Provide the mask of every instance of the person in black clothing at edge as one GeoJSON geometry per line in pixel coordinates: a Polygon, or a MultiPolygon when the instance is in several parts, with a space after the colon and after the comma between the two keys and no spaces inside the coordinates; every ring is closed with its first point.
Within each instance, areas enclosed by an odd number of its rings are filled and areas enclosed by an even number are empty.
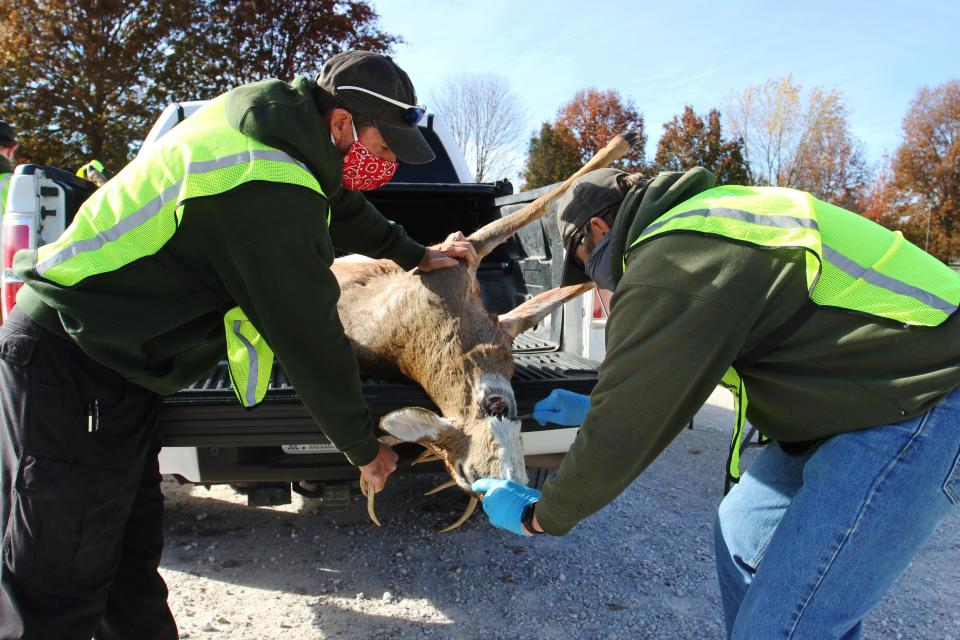
{"type": "Polygon", "coordinates": [[[337,314],[338,285],[331,271],[335,247],[429,271],[476,259],[472,247],[460,233],[426,249],[378,212],[360,193],[390,181],[399,160],[419,165],[435,157],[416,125],[424,113],[408,75],[387,56],[354,50],[329,58],[316,81],[300,76],[290,83],[272,79],[238,87],[213,100],[148,148],[88,199],[59,241],[15,256],[15,272],[26,282],[0,334],[0,495],[3,548],[0,569],[0,639],[175,639],[178,635],[158,568],[162,547],[162,500],[158,462],[157,416],[161,395],[174,393],[213,368],[227,351],[235,392],[246,407],[263,399],[274,352],[319,427],[377,491],[396,467],[397,454],[376,441],[371,416],[361,397],[358,366],[337,314]]]}

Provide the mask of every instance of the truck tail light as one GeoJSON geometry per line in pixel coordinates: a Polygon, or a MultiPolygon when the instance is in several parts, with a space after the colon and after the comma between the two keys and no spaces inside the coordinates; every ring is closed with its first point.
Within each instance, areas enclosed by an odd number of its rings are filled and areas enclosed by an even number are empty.
{"type": "Polygon", "coordinates": [[[33,234],[32,224],[18,222],[13,216],[8,216],[4,223],[2,231],[2,274],[0,274],[0,313],[5,318],[14,306],[17,292],[23,286],[23,282],[13,274],[13,258],[17,251],[31,248],[30,240],[33,234]]]}

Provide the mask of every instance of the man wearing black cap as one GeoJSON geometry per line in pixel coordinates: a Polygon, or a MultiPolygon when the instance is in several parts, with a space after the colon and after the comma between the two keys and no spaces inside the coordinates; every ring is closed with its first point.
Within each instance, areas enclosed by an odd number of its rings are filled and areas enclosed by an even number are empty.
{"type": "Polygon", "coordinates": [[[423,113],[407,75],[389,58],[366,52],[348,52],[329,59],[317,81],[302,76],[291,83],[269,80],[239,87],[208,103],[130,163],[82,205],[73,223],[56,242],[16,255],[15,270],[25,283],[0,333],[0,517],[4,543],[0,579],[0,639],[15,638],[177,638],[176,627],[166,603],[167,589],[157,571],[162,547],[162,515],[156,419],[160,396],[178,391],[214,367],[226,353],[238,398],[248,407],[262,399],[274,354],[320,428],[376,491],[395,468],[397,455],[377,442],[370,413],[362,400],[357,362],[337,315],[339,288],[330,268],[335,247],[430,271],[475,258],[471,244],[455,237],[436,247],[425,249],[384,217],[359,192],[389,181],[398,160],[423,164],[434,157],[416,125],[423,113]]]}
{"type": "Polygon", "coordinates": [[[2,222],[3,214],[5,210],[8,191],[13,169],[12,163],[17,149],[17,145],[15,132],[13,128],[8,122],[0,120],[0,222],[2,222]]]}
{"type": "MultiPolygon", "coordinates": [[[[557,473],[546,481],[542,494],[506,481],[483,481],[484,507],[494,524],[517,532],[561,535],[614,499],[655,459],[691,419],[719,383],[735,391],[735,433],[741,433],[746,417],[771,441],[722,502],[715,522],[716,564],[729,638],[860,638],[863,617],[878,602],[960,497],[960,275],[899,236],[862,217],[788,188],[715,186],[714,175],[699,167],[685,173],[663,173],[650,181],[609,169],[588,173],[572,185],[557,207],[566,253],[562,284],[589,281],[614,292],[606,333],[607,355],[591,398],[555,391],[534,409],[539,420],[583,426],[557,473]]],[[[739,437],[735,435],[727,469],[732,480],[739,476],[739,437]]]]}

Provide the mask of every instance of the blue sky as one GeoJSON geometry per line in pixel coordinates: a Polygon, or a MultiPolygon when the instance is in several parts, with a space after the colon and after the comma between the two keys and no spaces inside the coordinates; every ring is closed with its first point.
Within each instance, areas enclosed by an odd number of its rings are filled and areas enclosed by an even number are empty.
{"type": "Polygon", "coordinates": [[[551,2],[511,0],[425,2],[409,0],[372,0],[383,29],[407,40],[396,48],[394,59],[410,74],[421,98],[456,74],[492,72],[506,77],[528,113],[531,133],[544,121],[553,120],[559,107],[582,88],[615,89],[632,100],[645,117],[648,135],[647,154],[651,158],[664,123],[690,103],[699,113],[724,106],[732,92],[789,74],[806,88],[816,86],[840,88],[846,99],[853,133],[862,140],[871,163],[900,145],[902,119],[918,89],[960,77],[960,4],[957,0],[789,2],[683,0],[679,2],[556,0],[551,2]]]}

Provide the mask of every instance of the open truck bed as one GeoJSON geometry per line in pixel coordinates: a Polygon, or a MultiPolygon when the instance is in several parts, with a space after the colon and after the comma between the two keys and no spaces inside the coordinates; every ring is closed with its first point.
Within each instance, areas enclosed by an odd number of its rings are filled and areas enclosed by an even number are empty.
{"type": "MultiPolygon", "coordinates": [[[[241,407],[234,395],[224,361],[190,387],[164,399],[160,417],[164,453],[161,457],[162,469],[194,482],[239,484],[249,487],[270,487],[274,493],[284,485],[316,487],[357,479],[357,471],[327,441],[302,404],[280,365],[276,367],[264,403],[250,411],[241,407]],[[174,452],[189,447],[188,464],[174,461],[174,452]]],[[[468,232],[533,200],[546,190],[513,195],[509,184],[400,183],[367,194],[386,217],[403,225],[409,234],[423,244],[438,242],[455,230],[468,232]]],[[[560,244],[552,214],[529,226],[484,259],[477,272],[487,310],[499,314],[552,287],[559,279],[560,244]]],[[[597,381],[597,363],[564,350],[564,310],[559,309],[532,331],[520,335],[514,342],[515,369],[512,382],[519,415],[531,412],[535,403],[557,387],[588,395],[597,381]]],[[[362,394],[375,420],[392,411],[413,405],[437,410],[420,386],[406,379],[363,378],[362,394]]],[[[524,450],[531,468],[555,465],[574,439],[577,428],[540,425],[529,419],[522,424],[524,450]]],[[[437,470],[437,464],[412,467],[407,463],[420,451],[416,445],[400,445],[401,463],[398,473],[437,470]]],[[[253,502],[273,502],[262,496],[253,502]]],[[[542,472],[530,476],[542,480],[542,472]]]]}
{"type": "MultiPolygon", "coordinates": [[[[164,399],[160,415],[162,443],[165,447],[196,447],[201,481],[208,483],[292,482],[355,479],[356,472],[325,438],[303,406],[282,370],[275,370],[264,404],[247,411],[238,404],[231,387],[225,363],[221,363],[214,371],[186,389],[164,399]]],[[[520,413],[530,413],[535,402],[557,387],[588,394],[596,381],[596,363],[568,353],[554,352],[516,353],[513,383],[520,413]]],[[[392,411],[409,406],[436,408],[420,387],[412,382],[365,379],[361,390],[375,420],[392,411]]],[[[543,427],[531,420],[524,420],[522,426],[525,449],[534,466],[539,466],[533,456],[547,456],[558,453],[557,448],[569,446],[574,430],[550,425],[543,427]]]]}
{"type": "MultiPolygon", "coordinates": [[[[276,366],[265,402],[250,411],[242,408],[234,396],[223,362],[202,378],[182,391],[164,398],[161,410],[161,471],[195,483],[229,483],[246,487],[254,505],[287,501],[291,490],[312,490],[328,497],[343,496],[344,485],[357,479],[357,471],[329,444],[300,401],[281,368],[276,366]]],[[[514,194],[510,183],[464,183],[455,157],[448,154],[430,119],[423,131],[437,152],[438,161],[422,166],[401,165],[393,183],[366,195],[386,217],[404,226],[408,234],[423,244],[437,243],[453,231],[469,232],[528,203],[550,188],[514,194]]],[[[559,283],[562,250],[552,211],[541,220],[524,228],[484,258],[476,271],[486,309],[493,313],[504,313],[559,283]]],[[[16,169],[5,224],[5,255],[55,240],[70,222],[82,202],[97,187],[64,171],[39,165],[23,165],[16,169]]],[[[578,318],[566,323],[562,307],[514,342],[515,372],[512,380],[519,414],[530,413],[535,402],[557,387],[588,394],[596,381],[596,363],[568,351],[564,328],[583,321],[580,304],[576,302],[567,305],[578,318]]],[[[410,381],[366,378],[361,391],[375,419],[408,405],[435,408],[421,388],[410,381]]],[[[572,442],[577,428],[542,427],[532,421],[523,422],[523,443],[529,466],[540,467],[556,463],[572,442]]],[[[2,288],[10,307],[19,283],[9,269],[4,269],[2,288]]],[[[401,473],[412,470],[408,462],[418,451],[417,445],[400,445],[401,473]]],[[[430,471],[430,464],[413,468],[430,471]]],[[[544,478],[540,471],[533,480],[544,478]]]]}

